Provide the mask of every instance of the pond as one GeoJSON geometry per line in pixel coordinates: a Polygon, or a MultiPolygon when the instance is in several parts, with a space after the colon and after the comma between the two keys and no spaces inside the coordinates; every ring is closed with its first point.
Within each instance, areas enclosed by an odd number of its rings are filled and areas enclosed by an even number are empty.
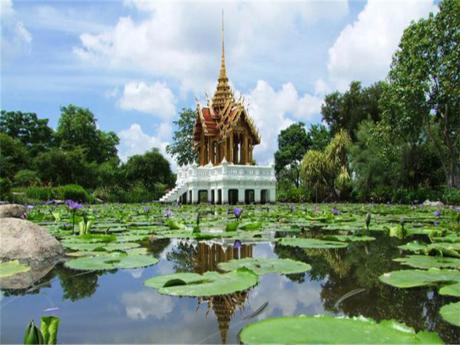
{"type": "MultiPolygon", "coordinates": [[[[246,325],[272,317],[301,315],[362,316],[375,320],[395,320],[415,329],[435,331],[445,343],[459,343],[460,329],[442,318],[440,312],[442,306],[458,301],[458,297],[441,295],[437,286],[421,286],[410,288],[399,288],[384,283],[378,278],[388,272],[412,268],[393,260],[409,255],[399,247],[416,239],[421,244],[431,242],[436,234],[424,235],[430,229],[444,229],[440,234],[444,239],[457,233],[455,210],[443,209],[441,216],[433,215],[433,209],[380,205],[306,205],[244,206],[239,227],[250,224],[250,230],[224,231],[225,225],[235,221],[232,207],[192,206],[173,207],[170,211],[166,206],[150,205],[105,205],[86,207],[94,220],[93,232],[114,233],[119,239],[130,234],[150,233],[148,237],[128,239],[147,249],[143,255],[158,258],[158,263],[142,268],[95,270],[74,270],[61,263],[32,285],[21,289],[3,289],[1,300],[1,343],[22,343],[26,324],[32,319],[39,320],[42,315],[57,315],[60,319],[58,343],[239,343],[239,331],[246,325]],[[223,272],[220,263],[243,258],[275,258],[296,260],[312,266],[307,272],[286,274],[272,273],[260,274],[257,284],[248,289],[220,296],[189,297],[160,294],[159,290],[143,284],[150,278],[178,272],[192,272],[202,274],[209,271],[223,272]],[[290,245],[281,238],[315,238],[337,242],[338,236],[361,236],[367,213],[373,214],[367,233],[373,240],[349,240],[346,247],[320,248],[290,245]],[[399,226],[401,222],[406,230],[404,236],[389,236],[391,227],[399,226]],[[198,223],[201,231],[199,236],[191,230],[198,223]]],[[[29,218],[44,225],[64,242],[71,236],[72,212],[61,206],[39,206],[29,214],[29,218]]],[[[66,248],[70,253],[79,251],[66,248]]]]}

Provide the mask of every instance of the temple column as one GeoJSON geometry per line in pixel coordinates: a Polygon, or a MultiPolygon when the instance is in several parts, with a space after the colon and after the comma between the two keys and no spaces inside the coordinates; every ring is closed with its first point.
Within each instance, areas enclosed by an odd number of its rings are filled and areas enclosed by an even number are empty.
{"type": "Polygon", "coordinates": [[[238,203],[243,204],[245,203],[245,189],[243,186],[242,188],[238,188],[238,203]]]}
{"type": "Polygon", "coordinates": [[[254,191],[254,202],[256,203],[260,203],[261,201],[261,190],[259,188],[255,188],[254,191]]]}
{"type": "Polygon", "coordinates": [[[234,158],[233,154],[234,144],[233,131],[230,136],[229,145],[229,157],[228,161],[231,163],[234,163],[233,157],[234,158]]]}
{"type": "Polygon", "coordinates": [[[208,159],[206,163],[207,165],[209,162],[213,163],[213,142],[211,138],[208,138],[208,159]]]}
{"type": "Polygon", "coordinates": [[[228,204],[228,188],[222,188],[222,204],[228,204]]]}
{"type": "Polygon", "coordinates": [[[249,142],[248,137],[246,134],[244,137],[244,160],[243,164],[247,165],[248,163],[249,165],[249,142]]]}
{"type": "Polygon", "coordinates": [[[247,163],[252,164],[253,160],[253,146],[251,142],[249,145],[249,162],[247,163]]]}
{"type": "Polygon", "coordinates": [[[200,142],[199,159],[200,165],[204,165],[206,164],[205,159],[205,140],[204,135],[205,134],[201,133],[200,142]]]}

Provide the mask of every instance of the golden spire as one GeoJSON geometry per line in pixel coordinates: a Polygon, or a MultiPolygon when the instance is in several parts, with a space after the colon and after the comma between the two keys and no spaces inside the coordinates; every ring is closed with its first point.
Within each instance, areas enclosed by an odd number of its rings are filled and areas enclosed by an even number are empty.
{"type": "Polygon", "coordinates": [[[227,100],[229,99],[233,100],[233,96],[232,92],[228,83],[228,79],[226,71],[225,60],[224,35],[224,13],[222,9],[221,45],[222,43],[221,60],[221,64],[218,81],[217,87],[214,95],[212,101],[212,105],[215,110],[222,110],[224,107],[227,100]]]}

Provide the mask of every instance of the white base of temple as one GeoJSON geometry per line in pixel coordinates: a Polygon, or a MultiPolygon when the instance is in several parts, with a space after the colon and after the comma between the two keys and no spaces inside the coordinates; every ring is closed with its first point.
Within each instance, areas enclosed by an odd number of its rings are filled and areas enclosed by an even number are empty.
{"type": "Polygon", "coordinates": [[[224,160],[220,165],[214,166],[211,164],[204,166],[190,165],[178,168],[176,187],[170,191],[160,199],[160,202],[172,202],[193,203],[206,202],[214,204],[261,203],[276,202],[276,180],[274,166],[236,165],[230,164],[224,160]]]}

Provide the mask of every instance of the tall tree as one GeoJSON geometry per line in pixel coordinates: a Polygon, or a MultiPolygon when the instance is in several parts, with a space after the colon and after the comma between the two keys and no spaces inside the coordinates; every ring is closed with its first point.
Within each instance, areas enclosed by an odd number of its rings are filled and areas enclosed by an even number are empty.
{"type": "Polygon", "coordinates": [[[278,137],[278,149],[275,153],[275,171],[278,177],[284,169],[288,169],[294,177],[294,182],[297,188],[300,182],[300,162],[311,145],[311,141],[306,132],[304,123],[299,122],[291,125],[287,128],[281,131],[278,137]]]}
{"type": "Polygon", "coordinates": [[[176,127],[173,136],[171,144],[167,145],[166,152],[175,158],[179,166],[185,165],[196,162],[198,158],[197,152],[193,147],[193,133],[196,116],[196,114],[191,108],[184,108],[179,115],[179,119],[173,122],[176,127]]]}
{"type": "Polygon", "coordinates": [[[29,161],[29,156],[26,148],[24,144],[18,139],[14,139],[8,135],[4,133],[0,133],[0,177],[7,178],[11,180],[18,171],[22,169],[26,168],[29,161]]]}
{"type": "Polygon", "coordinates": [[[53,130],[48,125],[48,119],[39,119],[35,113],[26,113],[18,111],[8,111],[2,110],[0,114],[0,132],[8,135],[11,137],[20,141],[25,145],[32,155],[34,155],[47,149],[52,145],[53,135],[53,130]]]}
{"type": "Polygon", "coordinates": [[[98,129],[96,125],[96,119],[90,110],[73,105],[69,105],[61,108],[61,115],[56,132],[56,138],[60,147],[66,150],[74,148],[78,146],[84,149],[88,161],[93,161],[100,163],[110,160],[117,157],[117,151],[116,147],[119,143],[119,139],[114,132],[104,132],[98,129]]]}
{"type": "Polygon", "coordinates": [[[383,82],[379,82],[365,88],[362,87],[360,82],[354,80],[350,85],[349,89],[343,93],[337,91],[326,96],[321,109],[323,120],[328,124],[333,135],[342,129],[346,130],[353,140],[356,139],[356,131],[360,122],[364,120],[369,119],[377,122],[380,118],[380,112],[378,103],[382,92],[383,82]]]}
{"type": "Polygon", "coordinates": [[[321,124],[313,124],[309,129],[307,135],[309,136],[311,144],[311,149],[316,150],[323,150],[329,143],[331,139],[331,133],[327,127],[325,125],[321,124]]]}
{"type": "Polygon", "coordinates": [[[135,155],[130,157],[124,167],[126,180],[133,183],[140,182],[147,188],[153,190],[156,183],[161,183],[169,186],[174,183],[174,177],[171,171],[169,162],[165,159],[158,149],[155,148],[141,155],[135,155]]]}
{"type": "Polygon", "coordinates": [[[429,18],[413,23],[404,31],[399,47],[394,56],[389,75],[390,86],[386,90],[382,103],[386,120],[393,125],[397,135],[404,136],[415,145],[419,142],[428,139],[436,146],[440,161],[443,165],[449,186],[460,187],[460,78],[460,65],[459,61],[460,43],[460,2],[456,0],[443,0],[439,6],[439,11],[436,15],[430,14],[429,18]]]}

